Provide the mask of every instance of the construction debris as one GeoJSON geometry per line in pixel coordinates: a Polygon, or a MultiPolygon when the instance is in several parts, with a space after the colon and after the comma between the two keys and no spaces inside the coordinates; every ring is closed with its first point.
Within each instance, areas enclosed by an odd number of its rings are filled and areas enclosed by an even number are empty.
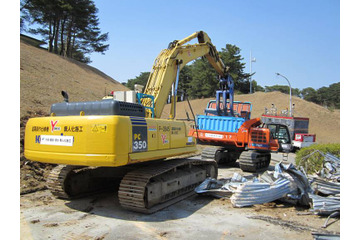
{"type": "Polygon", "coordinates": [[[227,179],[217,180],[213,178],[207,178],[197,187],[195,188],[195,192],[199,194],[210,195],[211,195],[218,198],[229,198],[233,193],[233,192],[229,187],[230,179],[227,179]]]}
{"type": "Polygon", "coordinates": [[[199,194],[208,194],[217,197],[230,197],[232,203],[234,207],[239,207],[250,206],[256,204],[260,204],[273,201],[278,199],[282,199],[285,201],[289,201],[295,204],[299,203],[303,205],[309,206],[310,202],[308,192],[312,192],[311,187],[304,173],[296,169],[292,163],[287,165],[280,163],[275,166],[275,171],[267,171],[258,177],[244,177],[237,173],[236,172],[232,178],[218,180],[214,179],[207,179],[194,190],[199,194]]]}
{"type": "Polygon", "coordinates": [[[318,195],[312,194],[310,194],[310,197],[312,201],[312,207],[311,211],[312,211],[320,215],[330,215],[335,212],[339,212],[340,210],[340,198],[338,197],[330,197],[332,196],[327,197],[323,197],[318,195]]]}
{"type": "Polygon", "coordinates": [[[328,216],[324,224],[323,228],[326,228],[328,226],[328,222],[330,218],[340,217],[340,159],[332,154],[327,153],[325,154],[319,150],[315,150],[312,154],[316,152],[320,153],[324,158],[323,163],[323,167],[320,171],[315,174],[318,176],[310,176],[309,181],[313,190],[313,193],[309,194],[311,201],[311,211],[315,213],[315,214],[328,216]]]}
{"type": "Polygon", "coordinates": [[[278,163],[275,167],[275,171],[266,171],[258,177],[244,177],[237,173],[231,178],[217,180],[215,179],[207,179],[194,190],[199,194],[209,194],[216,197],[223,197],[230,198],[232,203],[233,207],[241,207],[250,206],[256,204],[261,204],[278,200],[311,207],[310,211],[316,214],[329,216],[324,225],[325,228],[330,217],[338,217],[340,214],[340,185],[337,181],[341,180],[337,175],[340,171],[340,167],[339,160],[337,160],[331,155],[326,154],[326,160],[323,167],[327,169],[323,171],[332,175],[325,174],[326,178],[322,178],[319,176],[308,178],[304,170],[299,170],[292,164],[288,164],[278,163]]]}
{"type": "Polygon", "coordinates": [[[284,201],[291,202],[305,206],[309,206],[310,201],[308,193],[312,193],[313,191],[306,175],[306,174],[303,169],[299,170],[292,164],[286,164],[280,163],[275,166],[275,170],[274,175],[276,178],[283,177],[287,178],[294,185],[293,190],[294,188],[293,192],[289,193],[286,198],[283,198],[284,201]]]}
{"type": "Polygon", "coordinates": [[[278,199],[293,191],[291,184],[289,180],[284,178],[281,178],[272,183],[254,182],[247,182],[243,184],[239,185],[239,186],[231,197],[231,201],[234,207],[241,207],[250,206],[256,204],[260,204],[273,201],[278,199]]]}
{"type": "Polygon", "coordinates": [[[318,177],[331,181],[338,182],[340,182],[340,159],[337,157],[329,153],[326,153],[326,154],[319,150],[315,150],[309,154],[301,159],[301,161],[305,161],[311,156],[317,153],[320,154],[323,158],[323,167],[320,171],[316,173],[318,177]]]}
{"type": "Polygon", "coordinates": [[[312,234],[315,240],[340,240],[340,235],[336,234],[332,234],[320,233],[313,232],[310,234],[312,234]]]}
{"type": "Polygon", "coordinates": [[[235,173],[234,174],[232,178],[221,179],[219,180],[212,178],[208,178],[203,181],[199,186],[195,188],[195,192],[199,194],[204,194],[213,196],[219,198],[230,198],[231,196],[240,185],[246,182],[251,180],[256,182],[259,181],[257,178],[249,179],[240,175],[241,174],[235,173]]]}
{"type": "Polygon", "coordinates": [[[311,180],[310,178],[311,186],[314,191],[323,195],[336,195],[340,194],[340,185],[339,183],[327,181],[320,178],[312,178],[311,180]]]}
{"type": "Polygon", "coordinates": [[[320,151],[318,152],[324,156],[323,167],[319,174],[320,176],[321,177],[330,180],[340,182],[340,159],[333,155],[328,153],[325,154],[320,151]]]}

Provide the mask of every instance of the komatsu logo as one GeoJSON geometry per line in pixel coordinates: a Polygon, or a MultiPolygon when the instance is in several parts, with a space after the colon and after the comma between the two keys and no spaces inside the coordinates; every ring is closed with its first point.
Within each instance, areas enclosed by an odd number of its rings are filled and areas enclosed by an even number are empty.
{"type": "Polygon", "coordinates": [[[141,140],[141,134],[134,134],[134,140],[141,140]]]}

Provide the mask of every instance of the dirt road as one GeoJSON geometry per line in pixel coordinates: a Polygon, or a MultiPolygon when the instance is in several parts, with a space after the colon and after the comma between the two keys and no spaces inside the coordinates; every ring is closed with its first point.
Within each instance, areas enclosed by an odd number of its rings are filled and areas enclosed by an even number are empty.
{"type": "MultiPolygon", "coordinates": [[[[195,195],[172,206],[150,215],[145,215],[124,210],[119,206],[116,192],[103,193],[91,197],[70,201],[55,199],[48,190],[20,196],[21,222],[21,239],[151,239],[274,239],[313,239],[311,231],[340,233],[340,221],[330,220],[331,225],[324,229],[320,227],[324,224],[325,219],[315,215],[310,215],[308,209],[280,203],[272,203],[243,208],[233,208],[229,200],[216,199],[209,197],[195,195]]],[[[231,177],[234,172],[241,172],[240,168],[230,167],[220,167],[219,172],[219,178],[231,177]]]]}

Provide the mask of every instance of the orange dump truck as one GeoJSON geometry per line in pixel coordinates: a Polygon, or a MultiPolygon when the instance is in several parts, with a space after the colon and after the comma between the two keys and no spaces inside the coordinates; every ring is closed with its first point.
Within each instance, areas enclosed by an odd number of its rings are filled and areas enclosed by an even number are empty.
{"type": "Polygon", "coordinates": [[[239,157],[240,168],[246,171],[255,171],[259,169],[267,167],[270,163],[272,151],[278,151],[279,147],[278,141],[272,137],[270,129],[262,126],[261,118],[251,118],[252,103],[248,102],[233,101],[233,107],[230,107],[231,102],[227,102],[227,114],[218,115],[216,109],[218,104],[222,110],[224,104],[211,100],[205,110],[205,115],[196,115],[196,125],[190,131],[190,135],[197,138],[198,142],[203,144],[212,145],[203,149],[202,154],[202,159],[215,159],[218,163],[233,162],[237,161],[239,157]],[[230,109],[232,109],[232,113],[230,115],[230,109]]]}

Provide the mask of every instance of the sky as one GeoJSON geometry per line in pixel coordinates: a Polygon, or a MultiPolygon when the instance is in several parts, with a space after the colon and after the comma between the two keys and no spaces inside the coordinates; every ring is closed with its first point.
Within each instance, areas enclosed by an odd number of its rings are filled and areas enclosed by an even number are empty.
{"type": "Polygon", "coordinates": [[[90,65],[95,67],[120,82],[125,82],[129,79],[134,78],[142,72],[147,72],[151,70],[154,60],[163,48],[167,48],[169,42],[182,39],[197,31],[205,31],[219,51],[227,44],[237,45],[241,50],[241,54],[246,65],[244,72],[250,73],[250,51],[256,60],[252,65],[253,78],[260,86],[287,85],[287,81],[274,73],[278,72],[289,80],[292,87],[302,89],[308,87],[316,89],[335,83],[340,82],[340,0],[304,0],[300,1],[278,0],[258,0],[254,1],[246,0],[225,0],[221,1],[209,0],[193,0],[173,1],[157,0],[147,1],[133,0],[129,1],[95,0],[95,4],[97,8],[101,31],[109,33],[109,49],[104,55],[97,53],[92,53],[90,57],[92,61],[90,65]]]}

